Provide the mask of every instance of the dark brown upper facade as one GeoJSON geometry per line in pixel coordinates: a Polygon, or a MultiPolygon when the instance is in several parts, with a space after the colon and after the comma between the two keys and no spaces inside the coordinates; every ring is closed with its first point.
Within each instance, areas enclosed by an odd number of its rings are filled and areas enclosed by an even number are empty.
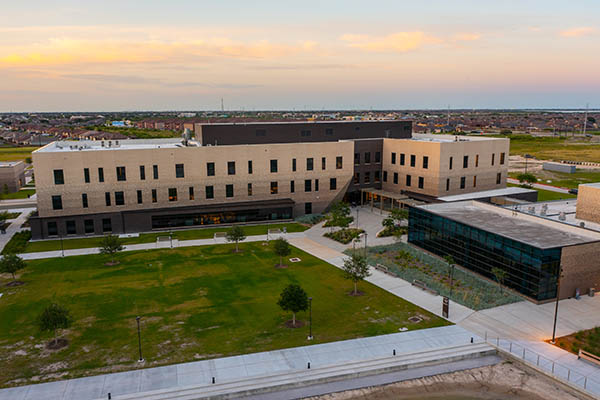
{"type": "Polygon", "coordinates": [[[195,124],[195,139],[203,145],[228,145],[305,142],[319,142],[358,139],[393,138],[410,138],[412,134],[412,121],[340,121],[336,122],[305,122],[251,123],[195,124]]]}

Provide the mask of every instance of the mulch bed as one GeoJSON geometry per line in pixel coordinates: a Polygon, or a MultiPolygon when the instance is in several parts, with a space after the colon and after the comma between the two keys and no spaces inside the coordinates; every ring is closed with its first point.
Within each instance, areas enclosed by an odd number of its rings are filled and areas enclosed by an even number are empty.
{"type": "Polygon", "coordinates": [[[292,323],[293,321],[291,320],[289,320],[284,323],[286,327],[294,329],[299,328],[304,326],[306,324],[302,321],[298,320],[296,320],[296,325],[293,325],[292,323]]]}
{"type": "Polygon", "coordinates": [[[63,338],[57,338],[59,339],[49,341],[46,345],[46,348],[52,350],[57,350],[67,346],[68,344],[68,340],[63,338]]]}
{"type": "Polygon", "coordinates": [[[121,263],[118,261],[114,261],[116,262],[108,262],[103,265],[108,266],[115,266],[121,263]]]}
{"type": "Polygon", "coordinates": [[[17,280],[9,282],[4,286],[9,287],[15,287],[20,286],[25,284],[26,283],[22,281],[18,281],[17,280]]]}
{"type": "Polygon", "coordinates": [[[283,269],[288,268],[288,265],[284,264],[276,264],[275,267],[277,269],[283,269]]]}
{"type": "Polygon", "coordinates": [[[356,297],[364,295],[365,293],[359,290],[358,289],[356,293],[354,293],[354,290],[352,290],[347,294],[350,296],[356,297]]]}

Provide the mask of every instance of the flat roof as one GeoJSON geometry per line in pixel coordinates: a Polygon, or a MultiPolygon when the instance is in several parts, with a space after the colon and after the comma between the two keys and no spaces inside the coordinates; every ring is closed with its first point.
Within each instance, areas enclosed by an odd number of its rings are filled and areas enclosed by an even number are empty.
{"type": "Polygon", "coordinates": [[[174,138],[170,139],[152,139],[96,140],[66,141],[55,141],[33,152],[63,152],[116,150],[139,149],[175,148],[181,147],[185,147],[182,143],[182,139],[174,138]]]}
{"type": "Polygon", "coordinates": [[[597,182],[593,183],[581,184],[578,186],[583,186],[590,187],[598,189],[600,189],[600,182],[597,182]]]}
{"type": "Polygon", "coordinates": [[[411,140],[425,142],[450,143],[470,142],[483,141],[508,141],[508,138],[501,138],[482,136],[469,136],[459,135],[437,134],[423,134],[413,133],[412,138],[400,139],[396,140],[411,140]]]}
{"type": "Polygon", "coordinates": [[[535,215],[541,218],[548,219],[575,226],[581,227],[582,222],[585,229],[586,229],[600,232],[600,224],[594,222],[576,218],[577,197],[572,199],[556,200],[543,202],[527,203],[515,206],[516,205],[507,206],[507,208],[515,209],[535,215]],[[564,220],[561,220],[561,213],[564,217],[564,220]]]}
{"type": "Polygon", "coordinates": [[[586,230],[578,227],[551,220],[539,218],[525,213],[472,200],[458,202],[430,204],[417,207],[437,215],[480,229],[521,242],[540,249],[547,249],[600,241],[600,233],[586,230]]]}
{"type": "Polygon", "coordinates": [[[529,193],[536,192],[535,190],[531,189],[516,187],[505,187],[507,188],[496,189],[462,194],[439,197],[437,199],[444,202],[452,202],[478,199],[494,197],[509,197],[511,196],[529,193]]]}
{"type": "Polygon", "coordinates": [[[13,167],[23,162],[24,161],[2,161],[4,162],[0,162],[0,167],[13,167]]]}

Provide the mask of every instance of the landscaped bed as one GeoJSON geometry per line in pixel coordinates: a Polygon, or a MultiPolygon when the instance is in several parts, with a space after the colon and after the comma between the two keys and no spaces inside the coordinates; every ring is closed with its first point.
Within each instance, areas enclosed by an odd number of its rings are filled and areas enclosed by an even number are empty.
{"type": "Polygon", "coordinates": [[[341,229],[330,232],[325,233],[324,236],[339,242],[343,244],[348,244],[353,240],[359,237],[365,230],[354,228],[344,228],[346,229],[341,229]]]}
{"type": "MultiPolygon", "coordinates": [[[[288,268],[274,268],[280,259],[273,251],[272,244],[265,246],[262,242],[240,243],[240,253],[233,253],[234,244],[119,253],[117,266],[104,266],[109,257],[100,255],[78,256],[30,261],[17,279],[25,283],[17,287],[5,287],[12,280],[9,275],[0,277],[3,295],[0,299],[0,387],[140,368],[135,317],[140,316],[144,367],[276,349],[398,332],[400,328],[417,329],[448,325],[446,321],[367,282],[359,282],[359,289],[365,294],[358,297],[348,295],[354,286],[338,269],[294,247],[288,258],[301,258],[300,262],[288,263],[288,268]],[[298,284],[312,297],[313,341],[307,342],[308,327],[289,329],[285,325],[292,315],[280,309],[277,304],[281,291],[291,283],[298,284]],[[50,302],[56,302],[70,310],[74,324],[60,335],[69,341],[66,347],[53,351],[44,348],[52,335],[39,333],[36,318],[50,302]],[[414,315],[423,318],[420,323],[408,322],[414,315]]],[[[296,317],[306,324],[309,313],[300,311],[296,317]]]]}
{"type": "MultiPolygon", "coordinates": [[[[474,273],[457,267],[454,268],[452,294],[450,294],[450,266],[440,259],[421,251],[410,245],[401,242],[391,245],[368,247],[368,263],[373,266],[380,264],[384,265],[401,278],[412,283],[415,279],[424,283],[429,287],[444,296],[449,296],[452,300],[475,310],[480,310],[524,300],[520,297],[494,283],[480,277],[474,273]]],[[[346,254],[350,254],[353,250],[347,250],[346,254]]]]}
{"type": "Polygon", "coordinates": [[[600,357],[600,326],[592,329],[580,331],[570,335],[562,337],[556,338],[556,345],[577,355],[580,349],[600,357]]]}

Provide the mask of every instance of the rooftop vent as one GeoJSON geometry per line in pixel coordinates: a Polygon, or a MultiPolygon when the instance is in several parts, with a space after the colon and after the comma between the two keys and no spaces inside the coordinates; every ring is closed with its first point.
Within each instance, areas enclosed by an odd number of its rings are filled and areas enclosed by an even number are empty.
{"type": "Polygon", "coordinates": [[[540,215],[545,216],[547,215],[548,206],[547,204],[543,204],[541,210],[540,215]]]}
{"type": "Polygon", "coordinates": [[[560,212],[558,219],[561,221],[565,221],[566,220],[566,216],[565,212],[560,212]]]}
{"type": "Polygon", "coordinates": [[[581,221],[579,224],[580,227],[583,228],[585,227],[585,222],[581,221]]]}
{"type": "Polygon", "coordinates": [[[532,214],[535,214],[535,206],[532,206],[528,207],[528,212],[532,214]]]}

